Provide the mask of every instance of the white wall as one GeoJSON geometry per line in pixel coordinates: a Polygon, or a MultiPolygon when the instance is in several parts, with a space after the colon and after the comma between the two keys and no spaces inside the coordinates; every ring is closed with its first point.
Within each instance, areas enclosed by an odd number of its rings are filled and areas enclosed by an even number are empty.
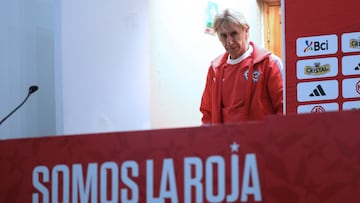
{"type": "MultiPolygon", "coordinates": [[[[35,84],[41,88],[34,94],[22,108],[0,126],[0,138],[9,138],[54,135],[59,134],[76,134],[101,132],[196,126],[200,124],[199,104],[210,60],[224,51],[216,36],[204,33],[206,0],[191,1],[147,0],[132,1],[128,0],[5,0],[0,2],[0,66],[1,70],[0,79],[0,116],[3,117],[19,104],[26,95],[29,86],[35,84]]],[[[257,1],[237,0],[216,0],[220,8],[233,7],[241,10],[246,14],[251,25],[250,39],[262,43],[261,18],[257,1]]]]}
{"type": "Polygon", "coordinates": [[[57,123],[63,126],[63,134],[71,134],[116,131],[150,129],[150,110],[149,45],[148,0],[133,1],[127,0],[91,0],[63,0],[60,4],[60,11],[58,21],[60,26],[57,39],[60,50],[57,54],[57,66],[62,67],[62,72],[58,79],[62,85],[62,92],[57,96],[62,97],[61,105],[59,102],[58,110],[62,111],[62,120],[57,123]]]}
{"type": "MultiPolygon", "coordinates": [[[[60,43],[59,64],[62,68],[62,105],[64,134],[113,131],[137,130],[155,128],[168,128],[199,125],[201,116],[199,110],[200,100],[205,81],[207,69],[211,59],[224,51],[216,36],[204,33],[206,0],[193,1],[189,0],[180,1],[158,0],[127,1],[111,0],[106,1],[98,0],[89,1],[85,0],[66,0],[61,2],[60,25],[60,43]]],[[[262,44],[261,18],[260,11],[256,1],[236,0],[218,0],[220,9],[231,7],[242,10],[248,18],[251,25],[250,38],[262,44]]]]}
{"type": "MultiPolygon", "coordinates": [[[[206,74],[211,60],[215,57],[224,52],[224,50],[216,35],[212,35],[205,33],[205,11],[208,1],[206,0],[199,0],[195,1],[189,0],[176,1],[162,0],[150,0],[151,38],[151,112],[152,128],[166,128],[192,126],[197,126],[201,124],[201,116],[199,108],[202,92],[205,85],[206,74]]],[[[214,0],[219,6],[219,10],[227,8],[234,8],[243,11],[247,17],[251,26],[250,31],[250,39],[263,45],[262,36],[262,23],[260,11],[257,1],[239,0],[214,0]]]]}
{"type": "Polygon", "coordinates": [[[0,3],[0,119],[4,118],[8,114],[25,99],[30,85],[39,85],[39,90],[33,94],[23,106],[19,109],[0,126],[0,139],[26,137],[51,135],[55,133],[55,101],[54,94],[55,90],[54,79],[54,16],[53,18],[54,10],[53,0],[2,0],[0,3]]]}

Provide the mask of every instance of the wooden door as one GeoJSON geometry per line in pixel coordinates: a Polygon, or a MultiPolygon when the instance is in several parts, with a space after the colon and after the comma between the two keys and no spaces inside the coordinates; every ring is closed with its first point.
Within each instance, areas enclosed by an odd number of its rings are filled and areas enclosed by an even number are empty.
{"type": "Polygon", "coordinates": [[[282,58],[282,40],[281,9],[280,0],[264,0],[264,31],[265,47],[271,51],[273,53],[281,58],[282,58]]]}

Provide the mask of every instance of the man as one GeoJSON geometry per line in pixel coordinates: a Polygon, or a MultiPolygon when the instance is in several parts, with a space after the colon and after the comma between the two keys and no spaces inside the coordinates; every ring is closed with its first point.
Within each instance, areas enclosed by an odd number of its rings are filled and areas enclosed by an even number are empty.
{"type": "Polygon", "coordinates": [[[281,60],[267,50],[258,46],[254,43],[249,41],[249,26],[243,14],[237,11],[226,9],[215,17],[214,24],[214,29],[226,52],[212,61],[208,73],[204,91],[202,96],[200,108],[203,124],[240,122],[243,121],[260,120],[264,119],[266,115],[274,114],[283,115],[283,94],[282,69],[281,60]]]}

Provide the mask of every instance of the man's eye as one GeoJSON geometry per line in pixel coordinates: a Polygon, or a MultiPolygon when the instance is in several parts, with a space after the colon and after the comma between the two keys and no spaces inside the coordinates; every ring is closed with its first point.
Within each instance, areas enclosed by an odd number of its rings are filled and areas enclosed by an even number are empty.
{"type": "Polygon", "coordinates": [[[239,33],[235,32],[232,32],[231,35],[233,37],[237,35],[239,33]]]}

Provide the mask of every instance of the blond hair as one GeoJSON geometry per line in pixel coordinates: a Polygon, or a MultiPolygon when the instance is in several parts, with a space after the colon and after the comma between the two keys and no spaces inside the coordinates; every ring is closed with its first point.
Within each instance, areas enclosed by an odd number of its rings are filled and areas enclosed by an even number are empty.
{"type": "Polygon", "coordinates": [[[220,27],[227,24],[227,25],[232,24],[238,25],[242,27],[245,30],[250,27],[245,17],[242,12],[236,10],[230,9],[225,9],[225,10],[216,15],[214,21],[214,31],[217,33],[220,27]]]}

